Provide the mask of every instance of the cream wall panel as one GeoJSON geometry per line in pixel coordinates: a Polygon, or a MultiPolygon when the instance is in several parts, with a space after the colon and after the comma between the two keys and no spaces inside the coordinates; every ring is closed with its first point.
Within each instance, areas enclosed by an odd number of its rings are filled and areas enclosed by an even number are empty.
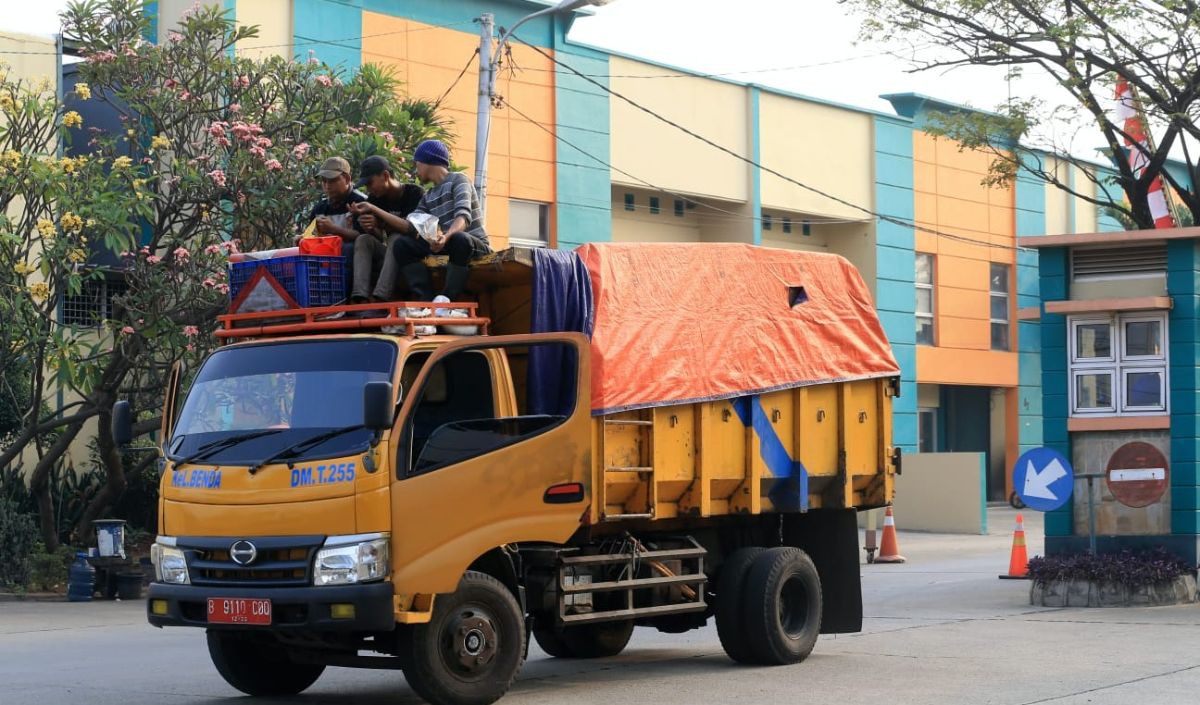
{"type": "MultiPolygon", "coordinates": [[[[611,157],[613,166],[669,190],[736,201],[749,201],[749,168],[745,163],[708,145],[614,97],[610,102],[611,120],[611,157]]],[[[664,79],[620,78],[624,75],[662,75],[668,69],[614,56],[610,59],[611,89],[739,154],[748,154],[750,142],[747,88],[714,80],[695,77],[664,79]]],[[[612,176],[613,183],[642,186],[614,169],[612,176]]]]}
{"type": "Polygon", "coordinates": [[[261,58],[272,55],[277,55],[289,58],[293,55],[291,49],[293,33],[292,13],[293,5],[292,0],[244,0],[236,5],[236,21],[241,26],[258,26],[258,36],[243,43],[248,47],[272,47],[267,49],[245,49],[241,55],[248,58],[261,58]]]}
{"type": "MultiPolygon", "coordinates": [[[[1075,210],[1076,233],[1092,233],[1098,231],[1097,216],[1097,208],[1094,204],[1079,198],[1075,198],[1072,203],[1075,210]]],[[[1094,196],[1096,192],[1096,187],[1087,174],[1082,168],[1075,167],[1075,188],[1081,195],[1094,196]]]]}
{"type": "MultiPolygon", "coordinates": [[[[1056,235],[1070,233],[1071,229],[1069,217],[1073,199],[1070,194],[1047,181],[1044,186],[1045,190],[1045,235],[1056,235]]],[[[1057,159],[1046,157],[1046,165],[1048,169],[1052,167],[1056,178],[1061,182],[1068,183],[1069,175],[1072,165],[1057,159]]]]}
{"type": "Polygon", "coordinates": [[[57,67],[55,53],[56,47],[53,39],[6,32],[0,35],[0,63],[7,66],[10,79],[21,79],[31,82],[36,86],[42,79],[49,81],[52,90],[57,83],[56,75],[57,67]]]}
{"type": "MultiPolygon", "coordinates": [[[[874,150],[872,117],[863,113],[763,92],[760,99],[760,158],[763,165],[848,201],[869,208],[873,203],[873,176],[874,150]]],[[[860,218],[863,213],[764,172],[761,181],[761,199],[764,208],[776,208],[835,217],[860,218]]]]}

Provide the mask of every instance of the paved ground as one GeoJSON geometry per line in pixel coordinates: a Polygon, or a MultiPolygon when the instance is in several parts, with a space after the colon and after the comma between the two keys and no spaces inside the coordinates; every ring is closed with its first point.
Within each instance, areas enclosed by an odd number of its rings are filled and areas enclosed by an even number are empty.
{"type": "MultiPolygon", "coordinates": [[[[1192,703],[1200,686],[1200,607],[1088,610],[1034,609],[1028,603],[1028,582],[996,579],[1007,567],[1014,511],[991,509],[990,536],[946,536],[901,531],[901,550],[910,560],[904,565],[863,565],[866,622],[863,634],[822,638],[810,660],[795,667],[762,669],[735,666],[723,656],[713,628],[674,636],[639,628],[628,650],[617,658],[592,662],[555,661],[534,648],[519,683],[503,702],[511,704],[732,703],[827,703],[875,705],[992,703],[1010,705],[1147,702],[1159,705],[1192,703]]],[[[139,603],[9,603],[0,603],[0,700],[7,705],[197,703],[227,703],[238,694],[223,683],[210,665],[201,633],[193,630],[155,630],[145,624],[139,603]]],[[[282,702],[361,705],[418,703],[399,673],[331,668],[306,695],[282,702]]],[[[1031,555],[1041,553],[1039,515],[1027,512],[1031,555]]]]}

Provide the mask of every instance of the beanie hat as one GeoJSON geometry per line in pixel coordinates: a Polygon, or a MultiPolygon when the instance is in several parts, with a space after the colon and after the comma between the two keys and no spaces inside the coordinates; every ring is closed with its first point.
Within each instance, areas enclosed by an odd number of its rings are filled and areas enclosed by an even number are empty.
{"type": "Polygon", "coordinates": [[[449,150],[446,144],[439,140],[432,139],[424,141],[417,146],[414,155],[414,161],[434,165],[448,167],[450,162],[450,155],[449,150]]]}

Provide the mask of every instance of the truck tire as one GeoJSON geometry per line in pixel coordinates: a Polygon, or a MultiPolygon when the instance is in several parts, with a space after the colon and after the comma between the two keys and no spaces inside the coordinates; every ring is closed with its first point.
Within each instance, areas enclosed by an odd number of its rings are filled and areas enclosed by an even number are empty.
{"type": "Polygon", "coordinates": [[[325,669],[324,665],[293,662],[287,657],[282,648],[232,632],[220,631],[208,631],[207,636],[208,649],[214,666],[227,683],[242,692],[252,696],[285,696],[298,694],[312,685],[321,675],[325,669]]]}
{"type": "Polygon", "coordinates": [[[748,644],[748,638],[743,621],[744,583],[750,568],[755,559],[767,549],[759,547],[747,547],[736,550],[722,564],[718,578],[715,600],[715,618],[719,640],[727,655],[737,663],[756,663],[748,644]]]}
{"type": "Polygon", "coordinates": [[[503,696],[512,685],[524,661],[526,632],[522,612],[511,591],[490,575],[468,570],[454,593],[437,597],[430,623],[408,626],[401,635],[400,646],[406,680],[416,693],[433,705],[488,705],[503,696]]]}
{"type": "Polygon", "coordinates": [[[540,647],[548,654],[557,658],[594,659],[615,656],[622,652],[629,642],[635,625],[631,619],[621,621],[575,626],[560,629],[548,628],[534,628],[534,637],[540,647]]]}
{"type": "Polygon", "coordinates": [[[811,653],[820,632],[822,612],[822,599],[819,575],[809,556],[799,548],[781,547],[767,550],[756,558],[746,578],[743,617],[750,649],[756,662],[765,665],[781,665],[800,663],[811,653]]]}

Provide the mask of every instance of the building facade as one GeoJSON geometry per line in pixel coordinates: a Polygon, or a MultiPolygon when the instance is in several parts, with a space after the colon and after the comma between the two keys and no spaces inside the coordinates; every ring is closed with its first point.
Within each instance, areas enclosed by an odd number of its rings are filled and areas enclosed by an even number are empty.
{"type": "MultiPolygon", "coordinates": [[[[571,248],[587,242],[737,242],[840,254],[853,261],[868,282],[902,370],[902,395],[895,403],[895,442],[907,452],[971,451],[985,454],[987,498],[1001,501],[1011,493],[1011,466],[1020,451],[1043,444],[1040,324],[1034,312],[1040,301],[1037,253],[1017,246],[1019,237],[1120,229],[1094,207],[1023,173],[1009,189],[984,186],[990,158],[924,131],[938,112],[967,109],[915,94],[889,95],[893,113],[861,109],[748,83],[732,81],[572,42],[566,37],[574,17],[548,15],[522,25],[515,43],[496,87],[505,104],[494,111],[490,136],[487,225],[497,247],[516,242],[571,248]]],[[[237,51],[322,59],[349,72],[371,62],[393,70],[410,96],[438,100],[453,122],[455,163],[470,167],[474,162],[480,14],[492,13],[499,28],[555,3],[530,0],[220,0],[232,18],[261,32],[237,51]]],[[[163,35],[192,0],[158,0],[158,34],[163,35]]]]}

